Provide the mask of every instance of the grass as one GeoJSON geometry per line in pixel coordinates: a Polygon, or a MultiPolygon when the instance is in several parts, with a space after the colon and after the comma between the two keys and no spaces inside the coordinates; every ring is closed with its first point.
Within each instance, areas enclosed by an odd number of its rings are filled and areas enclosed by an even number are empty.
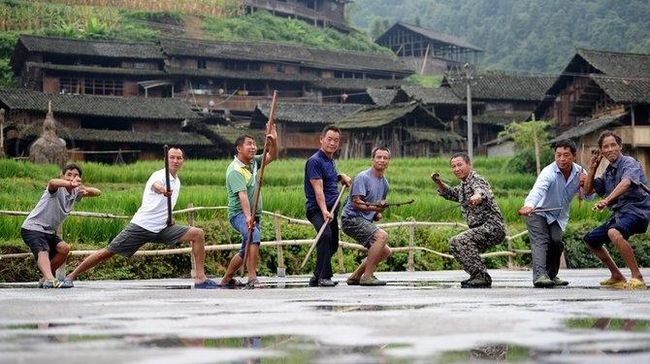
{"type": "MultiPolygon", "coordinates": [[[[438,171],[444,180],[452,184],[457,184],[444,158],[431,159],[395,159],[386,173],[392,187],[389,200],[400,201],[414,198],[417,203],[385,211],[385,221],[463,221],[459,208],[453,203],[439,197],[428,175],[434,170],[438,171]]],[[[102,189],[102,197],[85,199],[75,206],[75,211],[88,211],[128,215],[133,215],[140,205],[143,185],[151,173],[161,167],[160,162],[144,161],[132,165],[114,166],[92,163],[82,163],[84,182],[102,189]]],[[[48,180],[58,174],[58,167],[38,165],[10,160],[0,160],[0,205],[6,210],[31,211],[43,192],[48,180]]],[[[304,219],[303,171],[304,160],[288,159],[275,162],[269,166],[265,175],[263,198],[264,209],[268,211],[278,211],[285,215],[304,219]]],[[[225,188],[225,171],[230,160],[188,160],[180,174],[183,186],[176,209],[185,208],[190,202],[195,206],[224,206],[228,203],[225,188]]],[[[487,178],[492,186],[505,219],[513,231],[523,230],[524,220],[516,214],[535,178],[531,175],[504,173],[506,159],[495,159],[477,158],[475,165],[477,172],[487,178]]],[[[90,218],[70,217],[64,225],[66,239],[90,243],[102,243],[111,239],[124,225],[126,221],[90,218]]],[[[19,229],[25,217],[1,216],[0,221],[0,241],[19,240],[19,229]]],[[[572,221],[598,221],[605,216],[590,211],[591,203],[574,201],[571,211],[572,221]]],[[[337,162],[338,170],[351,176],[369,167],[369,160],[342,160],[337,162]]],[[[199,226],[224,218],[222,212],[209,211],[198,213],[197,218],[199,226]]],[[[178,216],[180,222],[186,217],[178,216]]]]}

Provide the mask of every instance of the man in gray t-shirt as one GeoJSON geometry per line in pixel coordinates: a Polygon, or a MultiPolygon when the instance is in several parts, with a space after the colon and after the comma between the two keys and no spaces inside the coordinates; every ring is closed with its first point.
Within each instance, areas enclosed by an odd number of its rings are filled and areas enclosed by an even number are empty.
{"type": "Polygon", "coordinates": [[[77,164],[68,164],[63,168],[61,177],[50,180],[45,191],[36,206],[30,213],[21,227],[21,236],[34,255],[39,269],[43,275],[43,288],[59,288],[60,284],[54,277],[54,273],[66,260],[70,247],[55,232],[72,210],[75,203],[83,197],[93,197],[101,195],[101,191],[95,188],[82,185],[81,180],[82,170],[77,164]]]}
{"type": "Polygon", "coordinates": [[[388,234],[372,223],[381,219],[381,214],[385,208],[384,202],[389,190],[389,183],[383,175],[390,161],[390,152],[388,148],[378,147],[372,151],[372,167],[358,174],[353,180],[350,193],[344,208],[342,222],[342,228],[345,233],[356,240],[368,249],[368,256],[351,275],[347,281],[348,285],[378,286],[387,284],[374,276],[374,272],[378,263],[390,257],[391,251],[387,244],[388,234]]]}

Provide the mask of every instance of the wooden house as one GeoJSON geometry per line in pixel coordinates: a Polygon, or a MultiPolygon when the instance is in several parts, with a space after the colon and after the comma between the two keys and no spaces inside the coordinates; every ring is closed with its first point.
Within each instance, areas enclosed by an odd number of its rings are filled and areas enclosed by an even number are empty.
{"type": "Polygon", "coordinates": [[[351,0],[244,0],[244,5],[249,13],[260,9],[270,11],[273,15],[301,19],[317,27],[331,27],[343,32],[347,33],[353,30],[346,24],[345,15],[345,4],[352,2],[351,0]]]}
{"type": "Polygon", "coordinates": [[[41,134],[41,127],[50,103],[57,123],[57,135],[66,141],[68,149],[79,150],[87,152],[74,154],[76,159],[110,162],[115,160],[117,150],[132,151],[124,154],[123,159],[128,162],[137,159],[160,159],[162,146],[166,144],[182,146],[190,156],[210,157],[213,152],[213,144],[203,135],[183,132],[183,125],[189,120],[198,116],[184,102],[170,98],[150,99],[143,103],[141,98],[131,97],[112,97],[89,95],[51,94],[23,89],[0,89],[0,108],[5,109],[5,122],[4,129],[6,154],[15,157],[26,156],[30,144],[41,134]]]}
{"type": "MultiPolygon", "coordinates": [[[[477,113],[473,108],[473,137],[475,150],[479,153],[487,153],[485,144],[495,141],[499,133],[511,122],[528,120],[540,102],[545,98],[546,92],[554,81],[555,77],[543,76],[537,76],[497,71],[480,73],[470,83],[473,104],[477,102],[480,106],[477,113]]],[[[443,77],[441,88],[448,88],[460,99],[466,102],[467,83],[464,77],[452,74],[443,77]]],[[[465,111],[462,118],[452,129],[457,130],[463,135],[467,136],[466,117],[465,111]]]]}
{"type": "Polygon", "coordinates": [[[10,64],[21,86],[28,89],[52,93],[76,94],[110,96],[146,96],[169,97],[173,96],[173,86],[167,80],[167,76],[163,70],[164,62],[160,48],[157,44],[87,40],[21,35],[15,48],[10,64]]]}
{"type": "Polygon", "coordinates": [[[383,87],[400,85],[402,79],[413,73],[393,57],[369,53],[324,50],[284,44],[228,42],[208,42],[173,39],[163,39],[161,43],[166,61],[165,71],[175,80],[179,95],[199,107],[212,107],[221,110],[250,115],[259,102],[269,102],[273,90],[277,90],[280,98],[294,98],[298,101],[314,103],[329,103],[352,102],[346,96],[364,92],[369,87],[383,87]]]}
{"type": "Polygon", "coordinates": [[[347,142],[342,143],[342,157],[347,158],[368,158],[372,149],[377,146],[386,146],[390,148],[393,157],[430,157],[462,149],[464,144],[464,138],[456,133],[447,131],[443,122],[416,102],[378,106],[367,106],[346,117],[335,124],[345,133],[347,142]]]}
{"type": "Polygon", "coordinates": [[[414,70],[420,72],[424,69],[424,74],[440,74],[452,69],[462,67],[465,63],[478,64],[480,54],[482,49],[466,41],[454,36],[437,32],[430,29],[423,28],[401,22],[398,22],[376,39],[376,43],[390,49],[414,70]]]}
{"type": "MultiPolygon", "coordinates": [[[[274,119],[277,127],[281,156],[298,157],[311,155],[314,151],[320,147],[320,133],[325,126],[334,124],[364,107],[364,105],[356,104],[321,104],[299,103],[277,103],[274,119]]],[[[263,129],[268,119],[270,111],[270,103],[264,103],[258,105],[253,115],[251,123],[251,128],[263,129]]],[[[346,136],[342,135],[342,143],[347,141],[346,136]]]]}
{"type": "Polygon", "coordinates": [[[570,138],[576,140],[580,149],[579,162],[588,163],[591,148],[597,148],[597,138],[600,132],[606,129],[611,129],[621,135],[624,145],[624,151],[641,161],[647,172],[650,167],[650,54],[640,54],[581,49],[577,49],[576,53],[561,74],[547,91],[548,96],[537,107],[536,114],[543,118],[552,119],[557,136],[555,140],[570,138]]]}

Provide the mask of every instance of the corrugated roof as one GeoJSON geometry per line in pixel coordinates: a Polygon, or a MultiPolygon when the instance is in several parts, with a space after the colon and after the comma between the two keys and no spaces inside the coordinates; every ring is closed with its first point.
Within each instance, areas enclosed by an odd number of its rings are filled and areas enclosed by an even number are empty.
{"type": "Polygon", "coordinates": [[[73,54],[91,56],[96,56],[116,58],[162,60],[163,56],[158,45],[147,43],[134,43],[111,41],[90,40],[50,37],[46,37],[27,35],[21,35],[19,42],[23,44],[28,51],[33,52],[63,54],[68,55],[73,54]]]}
{"type": "Polygon", "coordinates": [[[383,106],[367,106],[350,115],[335,124],[342,129],[352,129],[371,128],[378,127],[389,124],[406,116],[414,112],[418,113],[418,125],[428,124],[432,127],[444,129],[444,123],[439,119],[425,109],[419,104],[415,102],[407,103],[394,104],[383,106]]]}
{"type": "Polygon", "coordinates": [[[484,50],[479,47],[472,44],[460,38],[455,36],[434,31],[435,30],[428,29],[405,23],[401,22],[397,22],[376,40],[378,41],[386,34],[392,31],[396,27],[402,27],[408,30],[421,35],[426,38],[430,39],[430,40],[448,44],[457,47],[470,49],[476,51],[482,52],[484,50]]]}
{"type": "Polygon", "coordinates": [[[200,41],[184,39],[162,39],[161,43],[164,54],[174,57],[183,56],[222,59],[289,62],[316,68],[368,71],[395,73],[407,75],[414,73],[395,56],[366,52],[337,51],[325,50],[281,43],[265,43],[210,41],[200,41]]]}
{"type": "Polygon", "coordinates": [[[169,120],[181,120],[194,118],[198,115],[191,110],[189,106],[180,100],[171,98],[114,97],[108,96],[81,95],[46,93],[23,89],[0,89],[0,102],[11,110],[17,110],[34,111],[46,113],[48,109],[48,102],[52,102],[52,109],[55,114],[86,115],[121,118],[169,120]]]}
{"type": "Polygon", "coordinates": [[[571,139],[578,138],[604,128],[612,124],[620,124],[620,120],[628,113],[622,113],[624,114],[611,115],[589,120],[581,123],[577,126],[567,130],[555,138],[549,142],[554,142],[567,139],[571,139]]]}
{"type": "MultiPolygon", "coordinates": [[[[556,77],[531,75],[512,73],[508,73],[500,71],[493,71],[480,74],[472,80],[471,86],[472,98],[479,100],[508,100],[531,101],[538,101],[542,100],[556,79],[556,77]]],[[[446,75],[443,81],[443,86],[449,85],[454,93],[460,98],[466,99],[466,80],[462,77],[457,77],[453,75],[446,75]]]]}
{"type": "MultiPolygon", "coordinates": [[[[332,124],[363,108],[363,105],[355,104],[325,104],[303,103],[293,103],[277,102],[274,116],[274,120],[279,123],[298,123],[321,124],[332,124]]],[[[270,103],[259,103],[256,110],[260,112],[267,120],[270,112],[270,103]]]]}

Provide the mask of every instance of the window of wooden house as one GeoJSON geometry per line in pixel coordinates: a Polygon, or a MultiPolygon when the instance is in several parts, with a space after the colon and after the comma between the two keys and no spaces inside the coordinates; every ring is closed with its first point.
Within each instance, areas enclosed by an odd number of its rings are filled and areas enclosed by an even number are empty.
{"type": "Polygon", "coordinates": [[[207,68],[207,64],[206,60],[202,59],[198,59],[200,60],[197,60],[197,68],[200,69],[205,69],[207,68]]]}
{"type": "Polygon", "coordinates": [[[80,80],[76,78],[60,78],[59,83],[59,92],[62,94],[78,94],[80,91],[80,80]]]}
{"type": "Polygon", "coordinates": [[[282,64],[277,64],[277,65],[276,69],[278,73],[286,73],[286,65],[282,64]]]}
{"type": "Polygon", "coordinates": [[[123,82],[121,81],[109,79],[86,79],[84,85],[84,94],[96,95],[119,96],[123,96],[123,82]]]}

